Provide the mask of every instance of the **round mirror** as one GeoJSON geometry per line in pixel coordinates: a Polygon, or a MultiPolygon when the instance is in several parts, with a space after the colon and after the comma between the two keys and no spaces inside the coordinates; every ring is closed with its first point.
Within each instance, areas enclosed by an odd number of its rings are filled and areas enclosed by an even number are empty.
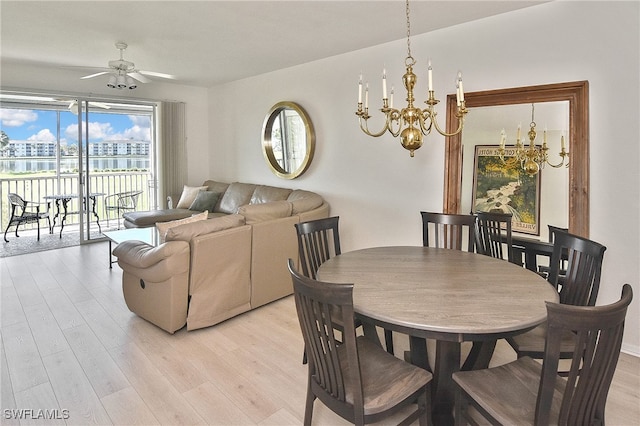
{"type": "Polygon", "coordinates": [[[266,160],[273,173],[282,178],[293,179],[303,174],[309,166],[313,157],[315,146],[315,135],[312,123],[304,109],[294,102],[280,102],[273,106],[265,118],[262,134],[262,149],[266,160]]]}

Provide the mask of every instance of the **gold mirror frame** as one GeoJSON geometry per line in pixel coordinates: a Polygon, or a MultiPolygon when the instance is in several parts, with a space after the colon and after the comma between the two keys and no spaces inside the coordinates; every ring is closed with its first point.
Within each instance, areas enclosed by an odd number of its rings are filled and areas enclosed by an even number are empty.
{"type": "Polygon", "coordinates": [[[268,113],[263,124],[262,135],[262,146],[263,154],[272,172],[279,177],[286,179],[293,179],[303,174],[308,168],[313,158],[315,149],[315,133],[312,122],[304,109],[299,104],[292,102],[286,101],[275,104],[268,113]],[[287,170],[278,162],[274,153],[272,138],[273,125],[275,121],[280,115],[282,111],[287,109],[295,111],[303,121],[305,129],[305,156],[299,167],[295,170],[287,170]]]}
{"type": "MultiPolygon", "coordinates": [[[[588,81],[572,82],[465,93],[466,108],[544,102],[565,101],[569,102],[569,226],[569,232],[588,238],[589,234],[589,112],[588,81]]],[[[462,188],[462,135],[460,134],[445,139],[444,213],[459,213],[462,188]]],[[[447,98],[447,132],[453,132],[458,126],[456,95],[449,94],[447,98]]],[[[468,113],[473,114],[472,110],[468,113]]]]}

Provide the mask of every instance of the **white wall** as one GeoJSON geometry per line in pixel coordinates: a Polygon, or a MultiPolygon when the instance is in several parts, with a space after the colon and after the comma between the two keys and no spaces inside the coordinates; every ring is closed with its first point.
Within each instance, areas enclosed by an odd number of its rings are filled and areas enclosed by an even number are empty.
{"type": "MultiPolygon", "coordinates": [[[[413,159],[392,137],[370,138],[360,131],[354,114],[357,100],[357,80],[361,70],[371,82],[371,110],[375,110],[381,91],[380,77],[383,66],[387,68],[388,84],[396,87],[396,105],[402,97],[401,76],[404,71],[406,40],[399,41],[247,79],[211,89],[209,94],[211,155],[208,174],[214,178],[305,188],[320,192],[331,203],[332,213],[341,217],[341,239],[344,251],[375,245],[421,244],[420,210],[442,210],[444,163],[444,138],[431,135],[413,159]],[[305,175],[293,181],[283,181],[272,175],[263,158],[260,147],[260,135],[264,116],[273,104],[285,100],[298,102],[308,111],[316,129],[317,145],[313,163],[305,175]]],[[[444,127],[446,94],[454,92],[453,81],[458,70],[464,70],[465,91],[474,91],[581,80],[590,82],[591,206],[590,237],[607,246],[598,303],[609,303],[619,298],[622,284],[629,281],[637,295],[629,313],[623,349],[640,355],[640,278],[638,256],[640,246],[639,211],[639,84],[639,41],[638,21],[640,4],[636,2],[554,2],[414,37],[411,44],[417,66],[419,102],[424,101],[427,59],[433,59],[435,93],[441,101],[438,110],[444,127]]]]}

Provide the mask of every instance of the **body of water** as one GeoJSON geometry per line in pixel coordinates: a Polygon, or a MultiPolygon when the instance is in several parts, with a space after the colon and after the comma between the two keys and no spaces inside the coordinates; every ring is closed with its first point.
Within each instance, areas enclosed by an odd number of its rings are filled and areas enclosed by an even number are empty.
{"type": "MultiPolygon", "coordinates": [[[[6,158],[0,158],[0,172],[5,174],[14,173],[46,172],[48,171],[55,172],[57,168],[57,163],[55,158],[6,158]]],[[[150,159],[147,157],[99,157],[89,159],[89,171],[116,170],[150,170],[150,159]]],[[[63,157],[60,161],[60,171],[74,171],[78,169],[78,159],[75,157],[63,157]]]]}

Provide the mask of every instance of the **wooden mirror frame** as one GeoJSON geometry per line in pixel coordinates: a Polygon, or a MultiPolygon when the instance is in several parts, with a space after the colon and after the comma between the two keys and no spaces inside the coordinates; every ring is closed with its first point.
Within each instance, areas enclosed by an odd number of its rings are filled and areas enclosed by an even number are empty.
{"type": "MultiPolygon", "coordinates": [[[[588,81],[571,82],[485,91],[465,93],[466,108],[545,102],[569,101],[569,232],[587,238],[589,234],[589,112],[588,81]]],[[[444,213],[459,213],[462,187],[462,165],[463,158],[462,133],[445,139],[444,213]]],[[[457,107],[456,96],[451,94],[447,98],[447,132],[454,132],[458,127],[459,119],[456,115],[457,107]]]]}

